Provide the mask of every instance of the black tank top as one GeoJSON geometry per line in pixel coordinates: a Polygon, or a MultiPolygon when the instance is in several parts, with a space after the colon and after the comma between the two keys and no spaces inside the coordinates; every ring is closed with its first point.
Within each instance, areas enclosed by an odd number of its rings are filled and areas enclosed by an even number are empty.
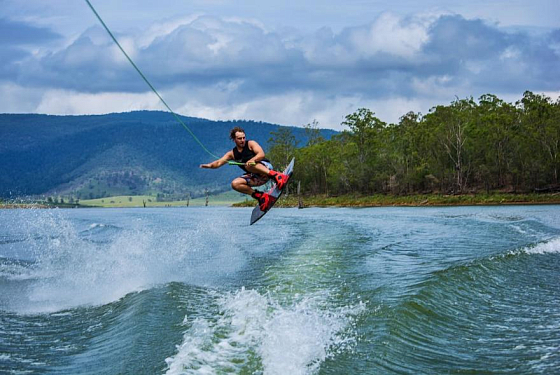
{"type": "MultiPolygon", "coordinates": [[[[247,141],[242,151],[240,153],[237,148],[238,147],[234,147],[233,150],[234,158],[236,162],[245,163],[255,156],[257,154],[250,150],[250,149],[248,145],[249,141],[247,141]]],[[[247,171],[244,166],[238,166],[242,169],[247,172],[247,171]]],[[[264,161],[270,162],[266,159],[261,159],[264,161]]]]}

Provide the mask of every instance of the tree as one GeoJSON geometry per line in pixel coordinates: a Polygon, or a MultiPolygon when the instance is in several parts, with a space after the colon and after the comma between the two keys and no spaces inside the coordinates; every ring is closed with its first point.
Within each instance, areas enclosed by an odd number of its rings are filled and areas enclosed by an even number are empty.
{"type": "Polygon", "coordinates": [[[332,182],[331,180],[332,176],[331,168],[338,156],[337,143],[334,141],[323,141],[304,148],[297,151],[296,156],[298,163],[298,167],[295,172],[295,177],[302,181],[303,187],[305,191],[309,191],[315,194],[321,193],[328,196],[330,191],[329,186],[332,182]]]}
{"type": "Polygon", "coordinates": [[[519,111],[512,105],[491,94],[485,94],[480,97],[477,109],[476,126],[472,133],[473,143],[477,146],[473,156],[476,160],[476,177],[478,182],[484,185],[487,192],[492,188],[505,187],[513,183],[515,171],[514,166],[520,162],[521,152],[517,139],[519,135],[519,111]]]}
{"type": "Polygon", "coordinates": [[[319,128],[319,124],[316,119],[312,121],[314,122],[304,125],[305,134],[307,138],[307,146],[311,146],[320,143],[324,142],[325,140],[322,136],[319,128]]]}
{"type": "Polygon", "coordinates": [[[537,164],[529,165],[531,179],[535,187],[543,183],[551,183],[558,184],[560,163],[560,100],[553,104],[550,98],[543,95],[534,94],[530,91],[526,91],[522,99],[516,103],[521,111],[521,122],[528,141],[534,143],[533,156],[540,153],[543,160],[544,168],[537,164]]]}
{"type": "Polygon", "coordinates": [[[420,156],[418,144],[420,140],[420,136],[419,128],[422,121],[422,117],[420,113],[409,112],[401,117],[398,125],[388,126],[386,140],[385,144],[388,148],[387,154],[389,167],[393,177],[391,186],[401,192],[411,192],[417,189],[423,190],[424,176],[428,174],[420,156]],[[399,184],[402,181],[402,187],[394,186],[399,184]]]}
{"type": "Polygon", "coordinates": [[[298,143],[290,128],[284,127],[286,128],[279,128],[278,131],[271,131],[271,137],[268,141],[270,148],[267,154],[271,161],[276,165],[276,169],[281,170],[288,165],[293,155],[298,143]]]}
{"type": "MultiPolygon", "coordinates": [[[[375,164],[375,153],[378,149],[380,137],[379,136],[386,124],[376,117],[375,113],[365,108],[361,108],[352,114],[346,116],[346,120],[341,124],[350,127],[352,143],[355,147],[355,160],[350,167],[349,174],[356,177],[357,187],[361,192],[366,193],[370,188],[370,182],[373,176],[375,176],[374,170],[375,164]]],[[[349,149],[354,149],[351,145],[349,149]]]]}
{"type": "MultiPolygon", "coordinates": [[[[447,165],[449,165],[453,176],[452,191],[462,193],[466,187],[470,170],[469,155],[467,154],[469,135],[469,127],[473,120],[473,114],[476,104],[472,98],[468,99],[455,100],[450,106],[437,106],[425,118],[435,132],[437,144],[443,149],[447,158],[447,165]]],[[[444,177],[446,168],[444,163],[443,168],[444,177]]]]}

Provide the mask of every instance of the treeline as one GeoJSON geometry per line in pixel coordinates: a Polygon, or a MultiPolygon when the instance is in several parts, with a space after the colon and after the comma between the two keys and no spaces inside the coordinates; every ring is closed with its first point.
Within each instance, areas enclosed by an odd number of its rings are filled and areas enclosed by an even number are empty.
{"type": "Polygon", "coordinates": [[[297,161],[294,179],[299,180],[304,193],[329,195],[390,193],[395,194],[436,193],[454,194],[497,191],[518,192],[559,190],[560,146],[560,100],[554,101],[549,97],[527,91],[515,104],[508,103],[494,95],[483,95],[477,102],[473,98],[457,99],[450,104],[433,107],[426,115],[410,112],[403,116],[397,124],[388,124],[377,118],[371,110],[363,108],[347,116],[343,124],[349,128],[328,140],[322,138],[316,122],[305,127],[308,142],[300,148],[296,138],[287,127],[271,133],[269,156],[277,163],[285,165],[291,156],[295,156],[297,161]]]}

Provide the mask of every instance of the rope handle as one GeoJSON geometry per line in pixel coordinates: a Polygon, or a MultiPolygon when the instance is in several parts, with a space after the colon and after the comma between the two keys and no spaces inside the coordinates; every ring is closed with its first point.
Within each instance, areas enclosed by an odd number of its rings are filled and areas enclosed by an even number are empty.
{"type": "MultiPolygon", "coordinates": [[[[226,162],[230,165],[243,166],[247,164],[245,163],[237,162],[233,161],[229,160],[231,161],[226,162]]],[[[254,162],[250,162],[252,163],[249,163],[249,165],[255,165],[258,163],[254,162]]]]}

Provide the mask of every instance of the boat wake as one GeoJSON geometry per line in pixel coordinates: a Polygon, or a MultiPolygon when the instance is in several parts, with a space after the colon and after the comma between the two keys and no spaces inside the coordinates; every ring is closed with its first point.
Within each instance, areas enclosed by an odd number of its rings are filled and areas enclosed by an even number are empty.
{"type": "Polygon", "coordinates": [[[354,317],[362,310],[364,306],[326,310],[318,305],[318,299],[307,297],[289,306],[282,306],[269,295],[263,295],[254,290],[242,289],[235,293],[228,293],[217,298],[219,319],[196,318],[191,321],[187,315],[184,324],[190,327],[185,331],[183,343],[177,348],[177,354],[167,359],[168,368],[167,374],[186,374],[213,373],[221,371],[239,373],[243,371],[250,373],[263,371],[267,374],[307,374],[314,373],[325,359],[335,354],[349,349],[355,344],[355,336],[350,332],[354,317]]]}

